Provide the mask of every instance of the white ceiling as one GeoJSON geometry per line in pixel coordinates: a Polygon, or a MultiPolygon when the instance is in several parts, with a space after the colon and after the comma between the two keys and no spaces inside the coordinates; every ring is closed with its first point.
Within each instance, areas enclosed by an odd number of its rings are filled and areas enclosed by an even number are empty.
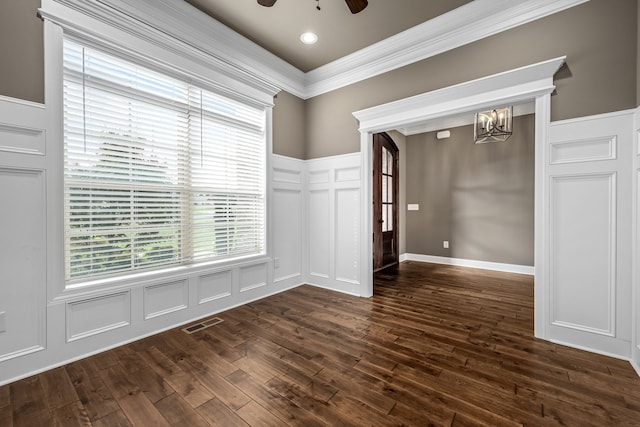
{"type": "Polygon", "coordinates": [[[457,8],[472,1],[470,0],[370,0],[367,9],[357,14],[352,14],[343,0],[320,0],[321,11],[316,10],[317,0],[278,0],[274,6],[269,8],[258,5],[257,0],[184,0],[304,72],[312,70],[457,8]],[[319,41],[314,45],[304,45],[299,40],[300,34],[306,31],[312,31],[319,35],[319,41]]]}

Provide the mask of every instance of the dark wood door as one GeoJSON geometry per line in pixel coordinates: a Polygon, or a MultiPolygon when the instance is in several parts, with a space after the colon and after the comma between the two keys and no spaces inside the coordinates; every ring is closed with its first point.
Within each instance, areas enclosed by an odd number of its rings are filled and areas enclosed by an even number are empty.
{"type": "Polygon", "coordinates": [[[399,263],[398,245],[398,148],[390,137],[385,133],[373,135],[373,258],[374,271],[399,263]]]}

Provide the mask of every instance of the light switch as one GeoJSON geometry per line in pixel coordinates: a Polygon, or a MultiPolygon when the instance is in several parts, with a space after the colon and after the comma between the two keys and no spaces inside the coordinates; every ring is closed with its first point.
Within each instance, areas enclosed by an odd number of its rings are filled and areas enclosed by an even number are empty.
{"type": "Polygon", "coordinates": [[[407,210],[412,211],[418,211],[419,209],[419,204],[408,204],[407,206],[407,210]]]}
{"type": "Polygon", "coordinates": [[[6,332],[6,312],[0,312],[0,333],[6,332]]]}

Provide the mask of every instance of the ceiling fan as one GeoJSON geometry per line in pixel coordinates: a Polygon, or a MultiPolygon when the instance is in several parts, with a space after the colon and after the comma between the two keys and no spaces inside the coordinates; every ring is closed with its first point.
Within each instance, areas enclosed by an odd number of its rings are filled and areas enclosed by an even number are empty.
{"type": "MultiPolygon", "coordinates": [[[[346,3],[350,10],[352,14],[356,14],[360,12],[366,8],[368,4],[368,0],[345,0],[346,3]]],[[[266,7],[270,7],[274,5],[277,0],[257,0],[258,4],[266,7]]]]}

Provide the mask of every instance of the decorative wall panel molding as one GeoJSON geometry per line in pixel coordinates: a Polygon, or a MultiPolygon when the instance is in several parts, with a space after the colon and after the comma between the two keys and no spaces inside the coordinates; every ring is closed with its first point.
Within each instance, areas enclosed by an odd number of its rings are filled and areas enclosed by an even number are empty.
{"type": "Polygon", "coordinates": [[[360,167],[350,167],[346,168],[337,168],[335,171],[335,182],[339,182],[358,181],[360,180],[360,167]]]}
{"type": "Polygon", "coordinates": [[[187,308],[189,299],[188,294],[187,280],[181,280],[173,282],[144,286],[144,316],[145,320],[170,313],[187,308]]]}
{"type": "Polygon", "coordinates": [[[2,96],[0,96],[0,151],[11,152],[19,154],[40,155],[45,155],[46,145],[45,143],[46,135],[44,126],[46,122],[46,110],[44,105],[2,96]]]}
{"type": "Polygon", "coordinates": [[[336,280],[356,285],[360,285],[360,220],[359,209],[361,205],[360,188],[349,188],[347,189],[337,189],[335,193],[335,249],[334,253],[335,259],[335,270],[336,280]]]}
{"type": "Polygon", "coordinates": [[[615,136],[599,138],[578,141],[571,141],[553,142],[551,145],[551,164],[569,163],[606,160],[615,160],[617,156],[616,144],[617,140],[615,136]]]}
{"type": "Polygon", "coordinates": [[[314,190],[309,192],[309,224],[312,224],[308,231],[309,235],[309,275],[324,279],[328,279],[330,275],[330,237],[331,221],[329,197],[329,189],[314,190]]]}
{"type": "Polygon", "coordinates": [[[0,361],[9,359],[44,349],[46,345],[45,338],[46,325],[45,321],[46,247],[46,208],[45,175],[42,170],[23,169],[2,167],[0,162],[0,312],[4,313],[4,330],[0,332],[0,361]]]}
{"type": "Polygon", "coordinates": [[[198,279],[198,303],[202,304],[219,299],[228,297],[232,295],[232,290],[233,280],[232,271],[228,270],[200,276],[198,279]]]}
{"type": "Polygon", "coordinates": [[[290,279],[299,276],[302,281],[303,234],[304,201],[302,188],[298,189],[283,189],[273,188],[273,235],[277,236],[274,240],[273,247],[274,269],[274,283],[290,279]]]}
{"type": "Polygon", "coordinates": [[[279,168],[273,168],[273,182],[285,183],[302,184],[301,171],[295,170],[290,170],[279,168]]]}
{"type": "Polygon", "coordinates": [[[267,286],[267,264],[265,263],[258,264],[239,267],[240,293],[267,286]]]}
{"type": "Polygon", "coordinates": [[[78,340],[126,326],[131,325],[131,300],[129,291],[125,291],[66,303],[66,320],[67,342],[78,340]]]}
{"type": "Polygon", "coordinates": [[[632,266],[639,261],[632,258],[633,234],[633,179],[632,160],[634,150],[632,126],[633,111],[624,111],[550,123],[549,132],[549,145],[546,180],[549,189],[545,215],[548,223],[549,269],[547,296],[549,305],[547,331],[550,340],[618,357],[629,358],[631,354],[632,322],[632,266]]]}
{"type": "Polygon", "coordinates": [[[610,336],[615,336],[616,244],[617,217],[616,212],[616,172],[604,174],[590,174],[570,176],[555,176],[551,178],[551,213],[550,218],[552,245],[551,266],[551,287],[552,291],[551,306],[552,324],[610,336]]]}
{"type": "Polygon", "coordinates": [[[360,254],[361,202],[361,180],[360,155],[352,154],[311,160],[307,161],[308,173],[308,229],[309,241],[308,248],[309,282],[315,285],[352,294],[360,294],[360,254]]]}
{"type": "Polygon", "coordinates": [[[0,146],[0,150],[25,154],[45,155],[45,134],[43,129],[36,129],[22,126],[8,125],[0,123],[0,146]]]}
{"type": "MultiPolygon", "coordinates": [[[[309,184],[314,184],[329,183],[329,170],[314,170],[309,172],[308,176],[310,176],[308,180],[309,184]]],[[[309,162],[313,163],[313,159],[309,162]]]]}

